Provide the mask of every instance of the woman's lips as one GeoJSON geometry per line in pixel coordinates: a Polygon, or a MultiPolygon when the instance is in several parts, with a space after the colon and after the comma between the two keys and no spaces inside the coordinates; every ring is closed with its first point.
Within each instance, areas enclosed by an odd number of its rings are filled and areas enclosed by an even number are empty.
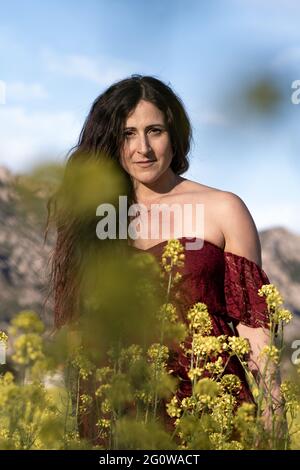
{"type": "Polygon", "coordinates": [[[135,162],[135,164],[142,167],[146,167],[151,166],[154,162],[155,164],[155,160],[151,160],[153,161],[145,161],[135,162]]]}

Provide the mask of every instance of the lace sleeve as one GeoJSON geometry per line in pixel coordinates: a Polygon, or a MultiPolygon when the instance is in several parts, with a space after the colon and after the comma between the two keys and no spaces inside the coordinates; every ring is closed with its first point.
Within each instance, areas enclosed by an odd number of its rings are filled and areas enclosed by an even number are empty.
{"type": "Polygon", "coordinates": [[[255,328],[260,327],[269,328],[269,317],[265,298],[258,295],[258,289],[265,284],[271,284],[265,272],[254,262],[244,257],[228,252],[224,252],[225,260],[225,268],[224,287],[227,315],[236,324],[239,322],[247,326],[255,328]]]}

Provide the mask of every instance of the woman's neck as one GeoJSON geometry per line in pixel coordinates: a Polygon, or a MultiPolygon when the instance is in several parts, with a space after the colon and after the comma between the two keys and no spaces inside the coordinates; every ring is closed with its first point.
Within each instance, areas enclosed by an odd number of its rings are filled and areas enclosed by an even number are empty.
{"type": "Polygon", "coordinates": [[[158,202],[159,199],[165,195],[172,192],[173,189],[184,179],[170,170],[171,172],[167,174],[165,178],[161,178],[157,181],[149,185],[138,182],[135,182],[135,193],[137,202],[141,203],[145,203],[158,202]]]}

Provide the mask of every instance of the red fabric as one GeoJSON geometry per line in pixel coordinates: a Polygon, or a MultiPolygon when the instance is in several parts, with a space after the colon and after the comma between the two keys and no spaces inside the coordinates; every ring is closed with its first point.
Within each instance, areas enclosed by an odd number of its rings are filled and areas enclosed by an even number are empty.
{"type": "MultiPolygon", "coordinates": [[[[269,284],[270,282],[265,272],[254,262],[246,258],[230,252],[226,252],[212,242],[204,240],[202,248],[198,250],[185,250],[184,268],[181,268],[182,278],[176,288],[176,295],[172,300],[176,305],[181,321],[186,322],[186,315],[189,308],[198,301],[206,304],[211,317],[213,328],[212,334],[216,336],[225,334],[229,336],[238,335],[236,326],[239,322],[254,328],[263,326],[268,328],[268,313],[265,298],[258,296],[257,290],[264,284],[269,284]]],[[[180,348],[178,351],[171,351],[169,365],[180,380],[179,390],[177,395],[180,400],[191,393],[191,384],[187,374],[189,367],[189,361],[184,355],[180,348]]],[[[238,359],[233,356],[227,365],[226,372],[239,376],[242,382],[242,389],[238,397],[240,403],[244,401],[252,402],[253,398],[246,380],[244,371],[238,359]]],[[[164,241],[144,251],[152,254],[160,260],[166,242],[164,241]]],[[[182,244],[196,240],[183,237],[179,239],[182,244]]],[[[222,359],[226,362],[226,353],[222,359]]],[[[143,251],[136,248],[134,250],[143,251]]]]}

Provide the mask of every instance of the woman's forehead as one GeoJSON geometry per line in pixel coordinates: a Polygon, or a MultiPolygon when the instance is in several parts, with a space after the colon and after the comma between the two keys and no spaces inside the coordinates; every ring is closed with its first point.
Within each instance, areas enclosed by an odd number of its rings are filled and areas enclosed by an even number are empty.
{"type": "Polygon", "coordinates": [[[139,125],[144,124],[145,126],[153,124],[164,124],[164,115],[162,111],[158,107],[152,103],[144,100],[141,100],[134,109],[130,112],[125,121],[126,127],[136,127],[137,122],[139,125]]]}

